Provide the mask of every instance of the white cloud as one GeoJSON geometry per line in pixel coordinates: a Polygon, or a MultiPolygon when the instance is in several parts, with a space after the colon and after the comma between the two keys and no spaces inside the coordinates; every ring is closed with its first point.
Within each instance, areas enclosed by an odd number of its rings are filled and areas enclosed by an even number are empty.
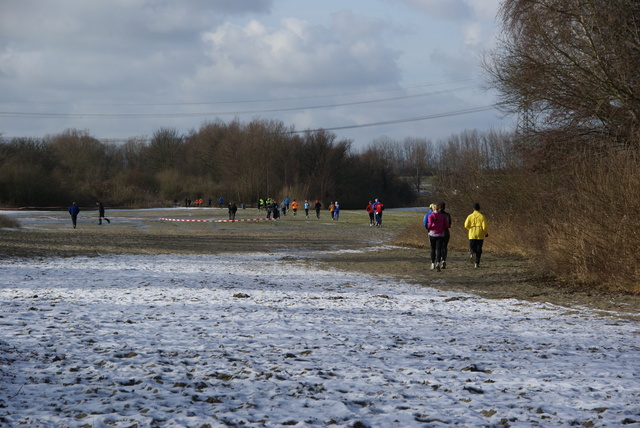
{"type": "Polygon", "coordinates": [[[403,0],[403,2],[412,8],[420,11],[434,18],[455,21],[470,20],[492,21],[495,17],[496,13],[501,3],[505,0],[403,0]]]}
{"type": "Polygon", "coordinates": [[[14,49],[13,47],[8,47],[5,51],[0,53],[0,76],[7,78],[15,78],[19,76],[32,76],[43,71],[43,54],[39,52],[22,51],[14,49]]]}
{"type": "Polygon", "coordinates": [[[384,42],[382,26],[347,12],[333,14],[331,26],[314,25],[306,21],[293,18],[281,19],[279,27],[268,27],[254,20],[243,26],[227,23],[203,35],[211,63],[198,71],[198,78],[256,85],[264,83],[296,87],[319,88],[330,84],[338,87],[342,85],[356,85],[362,82],[391,82],[398,78],[399,73],[396,63],[398,52],[388,47],[384,42]],[[359,25],[353,25],[355,19],[359,25]]]}
{"type": "Polygon", "coordinates": [[[476,19],[488,22],[493,22],[496,17],[497,12],[500,6],[505,0],[467,0],[471,8],[476,19]]]}
{"type": "Polygon", "coordinates": [[[462,78],[476,77],[481,74],[479,63],[480,53],[494,45],[496,28],[494,17],[501,0],[403,0],[409,7],[422,12],[423,25],[431,30],[426,32],[430,37],[425,40],[425,46],[429,49],[424,52],[430,60],[425,66],[432,70],[436,69],[441,71],[441,75],[462,78]]]}
{"type": "Polygon", "coordinates": [[[472,47],[476,47],[482,45],[485,41],[485,35],[481,26],[477,23],[472,23],[467,25],[463,26],[463,42],[465,46],[472,47]]]}
{"type": "Polygon", "coordinates": [[[402,0],[408,5],[436,18],[442,19],[453,20],[465,19],[469,17],[471,12],[468,3],[463,0],[402,0]]]}

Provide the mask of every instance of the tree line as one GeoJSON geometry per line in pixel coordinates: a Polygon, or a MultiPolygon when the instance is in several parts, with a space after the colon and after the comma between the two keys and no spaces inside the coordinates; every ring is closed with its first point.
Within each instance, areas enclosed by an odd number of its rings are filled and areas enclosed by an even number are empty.
{"type": "MultiPolygon", "coordinates": [[[[278,121],[255,120],[245,124],[237,120],[226,123],[219,120],[205,123],[196,131],[183,135],[171,128],[158,129],[149,139],[133,138],[121,144],[100,142],[86,131],[71,129],[39,139],[31,138],[0,139],[0,205],[7,207],[46,207],[65,206],[74,200],[83,205],[93,205],[98,199],[112,206],[167,206],[177,200],[220,197],[249,205],[261,198],[272,197],[281,200],[288,196],[325,202],[338,200],[344,208],[363,207],[371,197],[384,199],[389,206],[401,206],[414,203],[417,197],[416,182],[405,177],[406,168],[399,164],[412,162],[401,158],[393,166],[384,159],[384,151],[372,149],[354,152],[350,140],[339,140],[335,134],[322,130],[298,133],[278,121]]],[[[408,144],[421,154],[420,143],[408,144]]],[[[414,165],[406,167],[415,175],[414,165]]]]}
{"type": "Polygon", "coordinates": [[[338,200],[343,208],[363,208],[369,199],[378,198],[385,201],[385,205],[398,207],[424,204],[435,193],[446,194],[449,186],[467,192],[474,187],[472,183],[452,182],[444,176],[471,177],[479,161],[483,168],[498,169],[514,162],[507,147],[512,141],[512,133],[467,131],[435,143],[425,138],[406,138],[400,141],[381,136],[359,151],[352,151],[352,141],[338,139],[334,133],[321,130],[298,133],[278,121],[255,120],[245,124],[237,120],[227,123],[218,121],[204,123],[199,130],[182,135],[172,128],[158,129],[150,139],[132,138],[123,143],[101,142],[86,131],[71,129],[41,138],[0,138],[0,207],[63,207],[71,201],[90,206],[100,199],[111,206],[136,207],[172,205],[174,200],[223,197],[240,203],[255,204],[259,198],[273,197],[281,200],[288,196],[292,198],[327,201],[338,200]],[[488,158],[480,161],[476,151],[482,151],[488,158]]]}

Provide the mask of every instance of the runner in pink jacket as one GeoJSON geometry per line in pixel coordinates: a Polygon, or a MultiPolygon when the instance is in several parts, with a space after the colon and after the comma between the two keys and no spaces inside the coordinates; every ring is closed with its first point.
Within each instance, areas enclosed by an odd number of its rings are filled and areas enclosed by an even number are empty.
{"type": "Polygon", "coordinates": [[[445,236],[445,230],[449,228],[449,223],[447,217],[441,213],[441,205],[437,203],[435,211],[428,216],[427,227],[431,250],[431,269],[436,269],[440,271],[442,264],[442,248],[445,236]]]}

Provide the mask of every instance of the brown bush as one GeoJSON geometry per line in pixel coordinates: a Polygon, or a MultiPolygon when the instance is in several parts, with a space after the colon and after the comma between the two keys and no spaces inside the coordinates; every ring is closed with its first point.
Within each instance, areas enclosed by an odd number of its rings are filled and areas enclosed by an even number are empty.
{"type": "MultiPolygon", "coordinates": [[[[637,250],[640,246],[640,154],[633,150],[634,144],[615,146],[601,139],[584,143],[582,151],[567,152],[554,162],[526,155],[528,162],[519,167],[499,168],[481,168],[477,162],[468,161],[457,170],[444,170],[437,175],[435,187],[440,192],[430,195],[428,203],[445,201],[453,219],[452,238],[450,244],[451,250],[467,250],[467,232],[462,225],[474,202],[478,202],[489,223],[489,237],[485,242],[486,251],[509,256],[524,257],[529,260],[534,271],[547,280],[555,281],[558,286],[574,289],[640,293],[640,254],[637,250]]],[[[421,221],[416,221],[399,236],[397,243],[419,248],[428,248],[428,240],[421,221]]],[[[472,143],[467,148],[475,149],[472,143]]],[[[487,162],[480,157],[479,162],[487,162]]]]}
{"type": "Polygon", "coordinates": [[[622,150],[612,149],[604,153],[585,153],[583,157],[575,162],[568,176],[574,178],[572,185],[574,190],[558,200],[557,211],[562,215],[555,216],[548,230],[547,250],[543,255],[542,261],[554,275],[594,287],[640,293],[639,273],[640,253],[640,235],[638,227],[640,223],[640,156],[627,149],[622,150]]]}

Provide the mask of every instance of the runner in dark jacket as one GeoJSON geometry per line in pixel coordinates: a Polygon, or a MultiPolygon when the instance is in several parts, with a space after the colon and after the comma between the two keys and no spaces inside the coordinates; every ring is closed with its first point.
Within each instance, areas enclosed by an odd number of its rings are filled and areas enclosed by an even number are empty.
{"type": "Polygon", "coordinates": [[[69,208],[69,212],[71,216],[72,220],[73,227],[75,230],[77,222],[77,217],[80,211],[80,209],[75,201],[69,208]]]}
{"type": "Polygon", "coordinates": [[[106,220],[108,224],[109,223],[111,223],[109,219],[105,217],[105,210],[104,206],[102,202],[96,202],[97,207],[98,205],[99,215],[99,222],[100,226],[102,223],[102,219],[106,220]]]}

